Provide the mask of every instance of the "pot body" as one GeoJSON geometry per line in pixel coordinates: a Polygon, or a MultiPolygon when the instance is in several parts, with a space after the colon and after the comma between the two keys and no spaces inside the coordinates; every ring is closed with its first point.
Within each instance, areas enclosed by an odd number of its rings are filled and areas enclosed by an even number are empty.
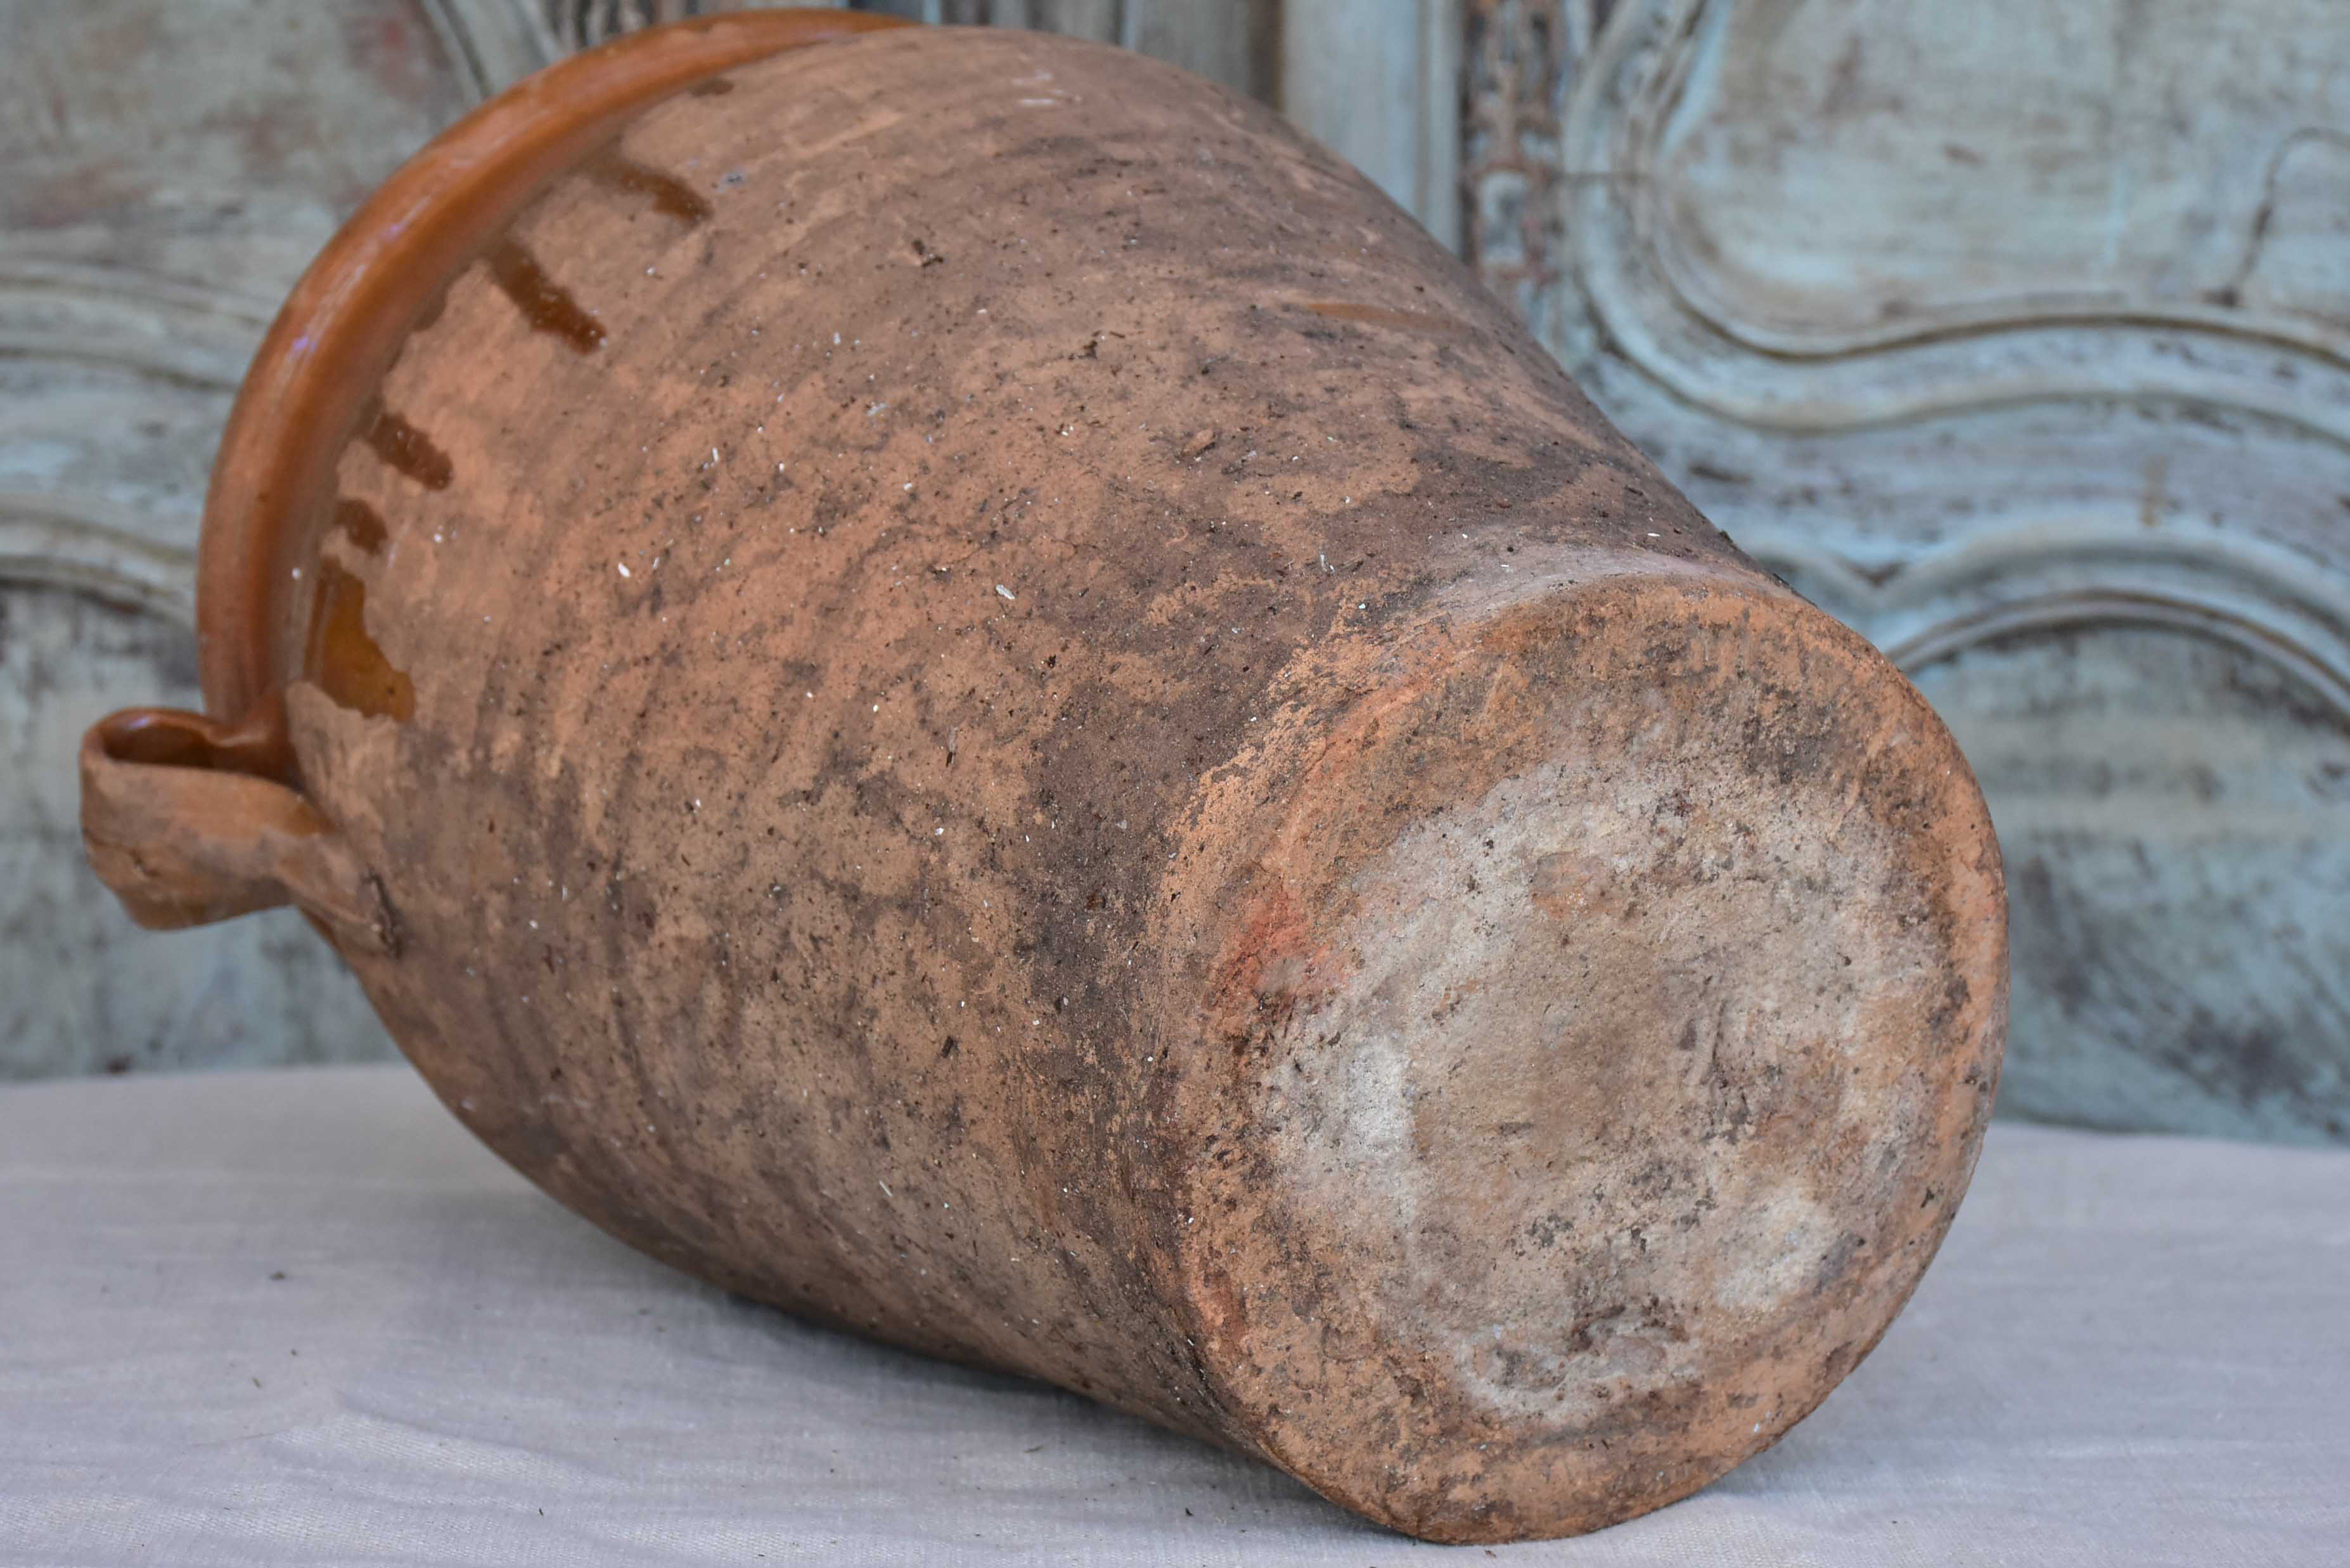
{"type": "MultiPolygon", "coordinates": [[[[295,506],[244,639],[268,696],[207,647],[209,691],[246,729],[110,722],[85,751],[97,794],[118,804],[165,774],[278,791],[307,811],[245,835],[240,898],[173,905],[173,919],[232,913],[277,887],[313,909],[415,1064],[479,1137],[554,1195],[638,1247],[736,1291],[931,1353],[1038,1376],[1274,1462],[1370,1518],[1437,1540],[1498,1540],[1586,1530],[1683,1496],[1784,1432],[1868,1350],[1916,1282],[1966,1185],[1992,1096],[2005,1014],[2004,905],[1991,831],[1966,767],[1925,703],[1873,649],[1750,565],[1614,432],[1474,280],[1358,176],[1258,109],[1139,57],[1043,36],[899,30],[738,65],[642,109],[547,183],[424,303],[332,453],[331,488],[295,506]]],[[[137,879],[114,815],[91,834],[118,884],[137,879]]]]}

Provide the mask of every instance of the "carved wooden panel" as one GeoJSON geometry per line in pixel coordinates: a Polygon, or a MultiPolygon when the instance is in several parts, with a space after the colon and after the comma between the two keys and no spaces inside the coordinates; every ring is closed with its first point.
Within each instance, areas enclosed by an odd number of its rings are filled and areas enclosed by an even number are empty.
{"type": "MultiPolygon", "coordinates": [[[[1275,96],[1281,6],[1276,0],[848,0],[846,8],[887,13],[933,25],[983,25],[1036,28],[1120,45],[1171,62],[1242,92],[1270,99],[1275,96]]],[[[776,0],[520,0],[538,6],[554,47],[567,52],[644,26],[689,16],[780,3],[776,0]]]]}
{"type": "Polygon", "coordinates": [[[1476,5],[1468,16],[1467,230],[1472,254],[1611,415],[1743,545],[1899,658],[1949,719],[1984,781],[2010,865],[2018,984],[2006,1108],[2092,1124],[2350,1141],[2350,31],[2334,0],[1868,3],[1865,0],[1554,0],[1476,5]]]}

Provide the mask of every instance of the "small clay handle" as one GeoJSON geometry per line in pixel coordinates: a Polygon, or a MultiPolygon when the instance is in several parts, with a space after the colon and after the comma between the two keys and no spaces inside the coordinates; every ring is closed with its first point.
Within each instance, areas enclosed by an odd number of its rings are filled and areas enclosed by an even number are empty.
{"type": "Polygon", "coordinates": [[[291,902],[328,926],[338,940],[375,952],[394,950],[395,929],[379,880],[329,821],[295,786],[281,701],[274,697],[234,726],[192,712],[158,709],[125,709],[97,722],[85,735],[80,753],[83,839],[95,871],[142,928],[178,929],[216,921],[291,902]]]}

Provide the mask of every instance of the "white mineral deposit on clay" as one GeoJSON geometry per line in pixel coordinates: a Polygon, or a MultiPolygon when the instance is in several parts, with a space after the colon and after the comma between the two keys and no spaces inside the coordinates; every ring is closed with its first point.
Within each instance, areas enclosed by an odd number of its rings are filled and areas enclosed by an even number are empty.
{"type": "MultiPolygon", "coordinates": [[[[1741,1158],[1742,1124],[1712,1127],[1783,1052],[1864,1039],[1870,999],[1827,972],[1860,945],[1929,947],[1846,905],[1779,896],[1789,875],[1849,888],[1879,848],[1865,818],[1826,836],[1819,802],[1757,802],[1749,775],[1727,758],[1694,773],[1688,755],[1648,754],[1638,743],[1622,753],[1548,764],[1498,784],[1482,799],[1421,820],[1349,879],[1355,914],[1333,950],[1347,955],[1336,972],[1279,976],[1305,993],[1333,988],[1289,1026],[1318,1084],[1279,1116],[1297,1202],[1337,1220],[1399,1342],[1445,1345],[1462,1385],[1503,1415],[1568,1417],[1692,1378],[1715,1347],[1680,1333],[1676,1318],[1783,1312],[1815,1281],[1842,1232],[1797,1169],[1741,1158]],[[1436,1193],[1484,1192],[1528,1245],[1511,1255],[1461,1259],[1442,1229],[1422,1230],[1436,1193]],[[1762,955],[1719,947],[1720,930],[1802,928],[1794,950],[1825,954],[1819,971],[1783,974],[1786,944],[1762,955]],[[1465,1098],[1450,1088],[1454,1073],[1472,1062],[1482,1092],[1465,1098]],[[1621,1019],[1654,1017],[1654,1031],[1626,1038],[1621,1019]]],[[[1872,1135],[1899,1110],[1856,1081],[1818,1136],[1872,1135]]],[[[1899,972],[1898,953],[1878,953],[1859,972],[1899,972]]]]}

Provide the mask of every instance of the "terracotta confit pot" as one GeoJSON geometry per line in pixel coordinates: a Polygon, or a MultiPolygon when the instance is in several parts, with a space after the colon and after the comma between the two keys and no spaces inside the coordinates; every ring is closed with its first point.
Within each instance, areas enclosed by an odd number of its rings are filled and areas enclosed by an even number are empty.
{"type": "Polygon", "coordinates": [[[170,927],[294,901],[347,956],[399,1044],[465,1125],[545,1189],[632,1244],[726,1288],[937,1355],[1035,1375],[1274,1464],[1370,1519],[1437,1541],[1495,1541],[1586,1531],[1683,1497],[1782,1436],[1869,1351],[1920,1276],[1967,1183],[1995,1086],[2007,994],[2002,873],[1982,800],[1943,725],[1878,653],[1739,555],[1598,415],[1503,307],[1367,182],[1263,110],[1146,58],[1050,36],[753,12],[655,31],[554,67],[457,125],[385,186],[303,280],[252,369],[222,452],[202,539],[202,670],[210,716],[139,711],[99,722],[82,753],[91,858],[140,919],[170,927]]]}

